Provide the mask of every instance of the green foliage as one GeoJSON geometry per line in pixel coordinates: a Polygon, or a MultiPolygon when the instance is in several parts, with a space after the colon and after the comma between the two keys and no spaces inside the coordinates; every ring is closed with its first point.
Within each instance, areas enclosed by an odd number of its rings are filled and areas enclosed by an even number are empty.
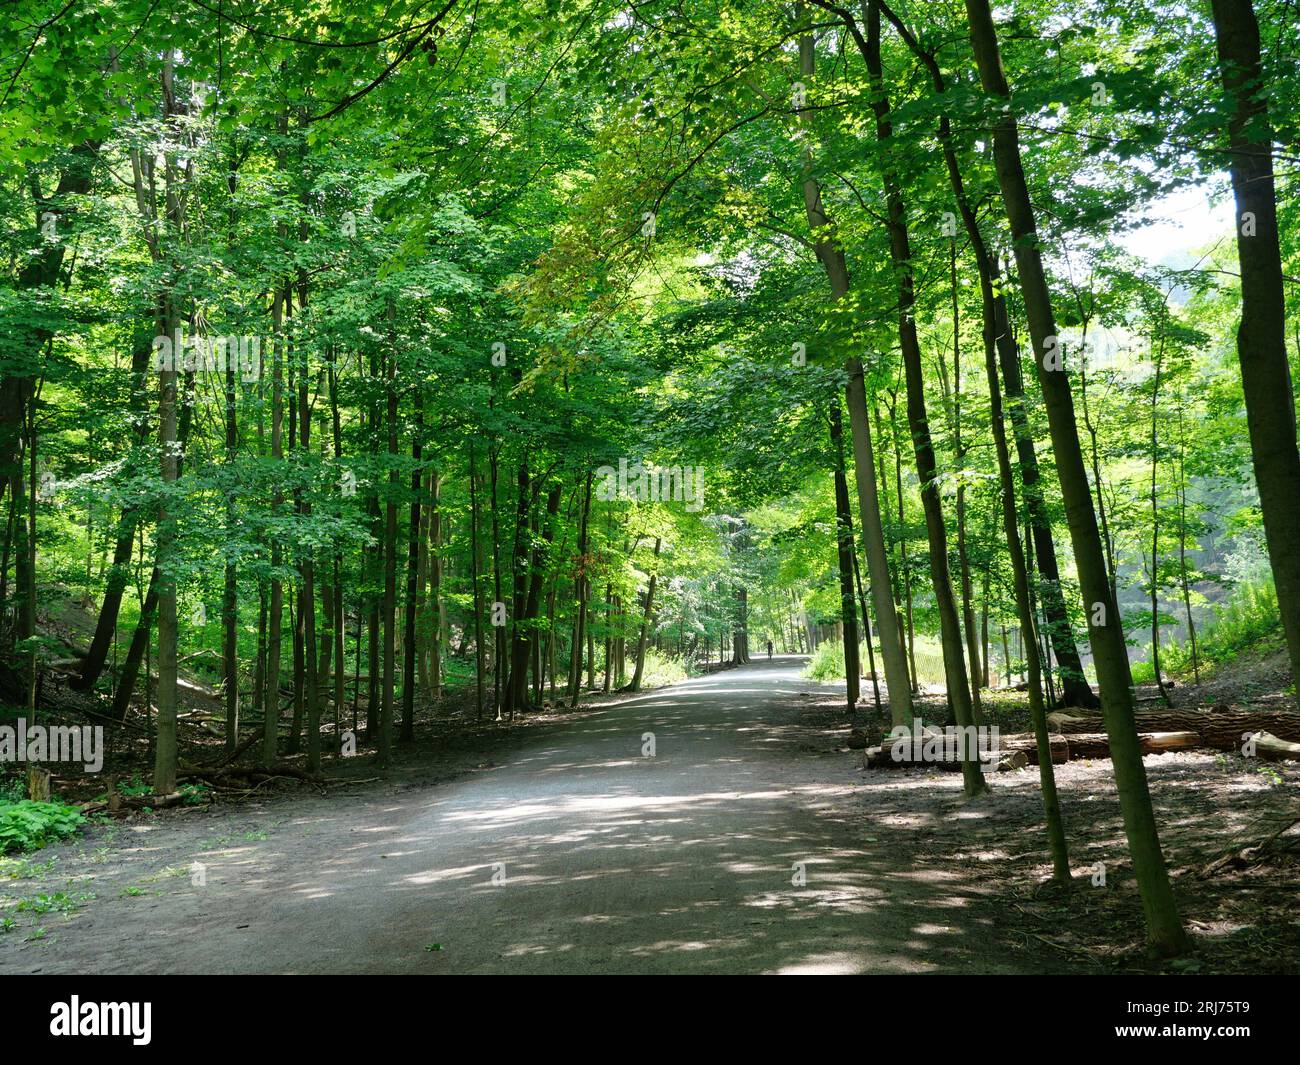
{"type": "MultiPolygon", "coordinates": [[[[843,645],[840,640],[819,643],[805,671],[805,675],[812,679],[824,682],[845,680],[845,670],[843,645]]],[[[925,685],[939,685],[944,683],[945,677],[942,650],[937,640],[928,637],[918,636],[915,642],[915,658],[919,684],[925,685]]],[[[860,643],[859,649],[861,668],[866,673],[868,658],[866,643],[860,643]]],[[[878,671],[881,669],[879,647],[875,650],[878,671]]]]}
{"type": "MultiPolygon", "coordinates": [[[[1264,579],[1243,584],[1236,589],[1226,602],[1216,608],[1209,624],[1198,630],[1197,649],[1202,672],[1211,672],[1243,655],[1265,653],[1284,646],[1275,588],[1271,580],[1264,579]]],[[[1193,672],[1190,639],[1162,644],[1160,651],[1162,669],[1175,676],[1190,678],[1193,672]]],[[[1149,660],[1132,665],[1135,683],[1154,683],[1154,672],[1149,660]]]]}
{"type": "Polygon", "coordinates": [[[84,817],[76,807],[55,803],[22,800],[17,802],[0,802],[0,853],[38,850],[48,844],[72,835],[84,822],[84,817]]]}
{"type": "Polygon", "coordinates": [[[844,645],[842,641],[825,641],[818,645],[805,669],[805,675],[811,679],[823,682],[845,681],[844,645]]]}
{"type": "Polygon", "coordinates": [[[96,897],[93,893],[78,893],[55,892],[51,893],[40,893],[28,898],[20,899],[14,907],[16,911],[41,915],[52,912],[67,914],[73,912],[86,902],[96,897]]]}
{"type": "Polygon", "coordinates": [[[645,688],[658,687],[679,682],[686,679],[688,675],[686,665],[678,658],[658,652],[649,647],[646,651],[642,683],[645,688]]]}

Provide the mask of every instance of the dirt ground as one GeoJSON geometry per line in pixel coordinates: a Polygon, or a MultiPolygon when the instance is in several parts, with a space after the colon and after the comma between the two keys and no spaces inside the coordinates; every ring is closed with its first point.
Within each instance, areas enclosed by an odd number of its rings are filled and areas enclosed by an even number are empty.
{"type": "MultiPolygon", "coordinates": [[[[578,713],[531,717],[525,726],[447,727],[402,753],[395,771],[380,780],[366,755],[337,764],[322,790],[297,786],[108,822],[6,867],[0,881],[0,972],[393,972],[933,972],[1024,973],[1150,971],[1108,762],[1074,762],[1057,769],[1077,885],[1071,893],[1049,892],[1036,769],[996,774],[989,795],[966,802],[958,774],[936,770],[864,770],[861,752],[846,748],[847,720],[837,688],[803,681],[801,659],[779,658],[635,696],[617,696],[578,713]]],[[[1173,972],[1296,972],[1300,957],[1296,858],[1250,862],[1201,879],[1203,866],[1294,819],[1300,766],[1183,751],[1145,759],[1178,897],[1199,949],[1173,972]]],[[[1009,722],[1021,711],[1013,700],[994,710],[1009,722]]]]}
{"type": "MultiPolygon", "coordinates": [[[[1109,759],[1078,760],[1054,767],[1075,878],[1074,890],[1062,893],[1046,883],[1051,875],[1036,767],[989,775],[990,794],[969,802],[962,797],[960,774],[935,768],[862,770],[857,814],[877,833],[887,833],[895,846],[914,854],[918,866],[961,871],[977,863],[999,909],[998,925],[1023,941],[1047,944],[1065,957],[1116,972],[1297,973],[1300,963],[1300,763],[1253,760],[1236,754],[1198,750],[1149,755],[1144,760],[1162,842],[1182,914],[1196,942],[1196,956],[1169,964],[1151,964],[1143,950],[1143,925],[1109,759]],[[1261,853],[1240,852],[1280,831],[1278,839],[1261,853]],[[1225,856],[1234,856],[1210,872],[1205,868],[1225,856]]],[[[806,698],[801,719],[829,753],[844,757],[845,715],[841,698],[828,691],[806,698]]],[[[984,710],[1008,732],[1029,729],[1023,696],[987,697],[984,710]]],[[[1240,695],[1221,682],[1212,693],[1185,693],[1187,706],[1240,695]]],[[[1286,701],[1277,695],[1252,692],[1254,704],[1281,709],[1286,701]]],[[[944,712],[937,697],[922,712],[928,722],[942,723],[944,712]]]]}

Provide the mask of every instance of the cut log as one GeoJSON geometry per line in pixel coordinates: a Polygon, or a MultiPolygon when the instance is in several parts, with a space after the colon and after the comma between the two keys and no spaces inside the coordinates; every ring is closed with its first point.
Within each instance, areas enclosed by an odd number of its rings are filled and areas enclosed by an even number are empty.
{"type": "MultiPolygon", "coordinates": [[[[946,769],[956,769],[962,764],[955,737],[947,737],[942,733],[927,727],[918,735],[915,746],[907,738],[899,746],[887,736],[882,743],[867,748],[866,767],[897,768],[932,765],[946,769]]],[[[1035,740],[1033,734],[1015,734],[998,737],[997,749],[990,756],[987,752],[987,741],[981,740],[981,750],[985,752],[985,759],[997,758],[999,771],[1020,768],[1029,764],[1037,764],[1035,740]]],[[[1051,737],[1053,762],[1064,762],[1068,756],[1068,750],[1064,737],[1051,737]]]]}
{"type": "MultiPolygon", "coordinates": [[[[1139,732],[1139,741],[1143,755],[1204,746],[1201,736],[1193,731],[1170,732],[1139,732]]],[[[1071,733],[1065,737],[1069,746],[1070,759],[1107,758],[1110,754],[1109,737],[1105,732],[1071,733]]]]}
{"type": "Polygon", "coordinates": [[[997,767],[999,772],[1026,768],[1029,764],[1028,754],[1022,750],[1004,752],[997,767]]]}
{"type": "MultiPolygon", "coordinates": [[[[902,768],[911,765],[934,765],[944,768],[957,768],[962,762],[949,751],[939,752],[941,757],[927,757],[922,739],[920,752],[914,752],[909,744],[904,744],[895,757],[893,746],[889,742],[868,748],[866,763],[867,767],[902,768]]],[[[1068,735],[1049,734],[1049,742],[1053,764],[1060,764],[1072,759],[1109,758],[1109,737],[1103,731],[1068,735]]],[[[1139,733],[1142,754],[1150,754],[1203,746],[1200,735],[1191,731],[1139,733]]],[[[1001,763],[1019,761],[1014,756],[1023,755],[1025,765],[1038,765],[1037,738],[1031,733],[1000,735],[998,741],[1001,763]]],[[[1296,753],[1279,755],[1283,757],[1300,757],[1300,745],[1288,745],[1296,748],[1296,753]]],[[[1020,767],[1014,764],[1000,764],[999,769],[1020,767]]]]}
{"type": "Polygon", "coordinates": [[[1248,741],[1243,741],[1243,746],[1253,746],[1254,756],[1273,761],[1288,760],[1300,760],[1300,743],[1292,742],[1281,739],[1267,732],[1253,733],[1248,741]]]}
{"type": "MultiPolygon", "coordinates": [[[[1267,732],[1276,737],[1291,742],[1300,742],[1300,714],[1287,711],[1234,710],[1227,707],[1218,707],[1211,711],[1181,710],[1142,711],[1133,715],[1139,733],[1176,732],[1195,732],[1201,737],[1202,745],[1216,749],[1240,751],[1246,733],[1267,732]]],[[[1055,712],[1048,715],[1049,725],[1053,730],[1070,736],[1081,733],[1106,732],[1101,715],[1055,712]]]]}
{"type": "MultiPolygon", "coordinates": [[[[1025,754],[1030,765],[1038,766],[1038,753],[1036,739],[1034,733],[1022,733],[999,736],[999,747],[1005,751],[1021,752],[1025,754]]],[[[1048,735],[1052,764],[1064,764],[1071,756],[1071,750],[1064,736],[1052,733],[1048,735]]]]}

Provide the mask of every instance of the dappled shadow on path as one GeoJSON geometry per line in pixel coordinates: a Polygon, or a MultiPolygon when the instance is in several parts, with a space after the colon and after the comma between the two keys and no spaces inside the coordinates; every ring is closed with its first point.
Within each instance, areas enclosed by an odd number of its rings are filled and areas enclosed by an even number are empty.
{"type": "MultiPolygon", "coordinates": [[[[847,814],[859,785],[851,760],[821,758],[798,721],[799,663],[787,659],[718,674],[632,699],[577,719],[539,743],[451,785],[371,792],[346,801],[298,801],[266,840],[193,852],[208,870],[206,887],[175,882],[159,902],[144,938],[118,937],[115,954],[123,970],[250,972],[948,972],[1044,971],[1059,959],[1008,957],[980,897],[979,878],[919,865],[847,814]]],[[[107,912],[95,932],[116,927],[107,912]]]]}

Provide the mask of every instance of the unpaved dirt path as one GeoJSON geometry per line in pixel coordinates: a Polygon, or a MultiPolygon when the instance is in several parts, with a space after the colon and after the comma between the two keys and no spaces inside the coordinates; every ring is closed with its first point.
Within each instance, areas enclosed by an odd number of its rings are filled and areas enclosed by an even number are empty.
{"type": "Polygon", "coordinates": [[[876,841],[852,757],[811,748],[797,721],[801,696],[815,687],[799,677],[803,659],[777,658],[633,697],[520,744],[501,765],[433,786],[374,785],[367,790],[164,816],[119,826],[110,843],[98,828],[90,838],[39,853],[59,859],[42,879],[0,883],[2,891],[93,893],[72,916],[45,915],[43,940],[19,931],[0,936],[0,972],[222,973],[1043,972],[1066,968],[1053,952],[1009,952],[1000,945],[994,909],[982,894],[979,872],[915,867],[906,851],[876,841]],[[194,886],[188,865],[204,862],[207,884],[194,886]],[[654,733],[655,756],[643,756],[646,732],[654,733]]]}

